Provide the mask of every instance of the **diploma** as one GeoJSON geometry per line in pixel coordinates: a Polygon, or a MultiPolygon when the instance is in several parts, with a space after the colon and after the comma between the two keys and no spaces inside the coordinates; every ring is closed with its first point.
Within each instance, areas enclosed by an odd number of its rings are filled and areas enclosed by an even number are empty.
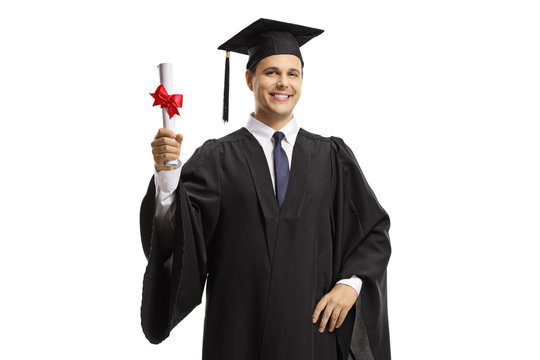
{"type": "MultiPolygon", "coordinates": [[[[162,63],[158,65],[160,79],[160,83],[164,86],[168,94],[173,94],[173,84],[172,63],[162,63]]],[[[168,108],[164,107],[162,109],[163,127],[171,130],[176,134],[175,127],[175,117],[170,118],[168,108]]],[[[166,160],[165,163],[166,166],[177,166],[179,161],[175,160],[166,160]]]]}

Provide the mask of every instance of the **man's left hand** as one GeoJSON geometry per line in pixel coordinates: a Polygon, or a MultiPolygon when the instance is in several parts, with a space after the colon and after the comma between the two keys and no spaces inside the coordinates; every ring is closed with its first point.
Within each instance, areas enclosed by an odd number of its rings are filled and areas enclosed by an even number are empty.
{"type": "Polygon", "coordinates": [[[328,330],[331,333],[335,328],[339,328],[343,322],[348,312],[356,301],[358,295],[355,289],[345,284],[336,284],[331,291],[323,296],[316,306],[314,311],[312,320],[315,325],[319,317],[320,313],[324,310],[319,327],[319,332],[323,332],[329,319],[330,319],[328,330]]]}

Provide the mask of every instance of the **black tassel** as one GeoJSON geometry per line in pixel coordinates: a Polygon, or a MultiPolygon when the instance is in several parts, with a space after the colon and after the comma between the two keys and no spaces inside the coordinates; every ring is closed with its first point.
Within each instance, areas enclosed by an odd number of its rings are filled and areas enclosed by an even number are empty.
{"type": "Polygon", "coordinates": [[[229,108],[229,70],[230,66],[229,63],[230,53],[228,50],[226,53],[225,74],[224,86],[223,105],[223,118],[224,122],[228,122],[229,108]]]}

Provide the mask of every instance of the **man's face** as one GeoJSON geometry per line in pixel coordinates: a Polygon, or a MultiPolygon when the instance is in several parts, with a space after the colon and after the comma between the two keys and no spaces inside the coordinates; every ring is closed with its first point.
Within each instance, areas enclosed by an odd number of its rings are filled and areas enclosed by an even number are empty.
{"type": "Polygon", "coordinates": [[[302,73],[301,62],[299,58],[293,55],[285,54],[267,56],[258,62],[254,76],[248,69],[246,72],[246,80],[249,88],[253,91],[255,100],[255,114],[260,116],[268,120],[291,120],[293,110],[301,95],[302,73]]]}

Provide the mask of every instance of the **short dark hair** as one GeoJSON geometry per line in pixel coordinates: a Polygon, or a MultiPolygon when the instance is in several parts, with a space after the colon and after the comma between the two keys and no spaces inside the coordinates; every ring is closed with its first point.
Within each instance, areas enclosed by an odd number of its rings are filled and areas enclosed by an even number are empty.
{"type": "Polygon", "coordinates": [[[249,68],[249,72],[250,71],[252,76],[255,76],[256,71],[258,63],[258,62],[256,63],[249,68]]]}

